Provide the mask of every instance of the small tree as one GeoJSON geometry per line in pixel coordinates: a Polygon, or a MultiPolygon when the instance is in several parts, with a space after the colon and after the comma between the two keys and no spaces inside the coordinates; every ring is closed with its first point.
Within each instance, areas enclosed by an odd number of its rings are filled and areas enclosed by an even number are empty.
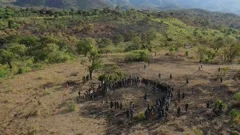
{"type": "Polygon", "coordinates": [[[88,38],[81,40],[77,45],[77,51],[79,54],[83,54],[84,56],[88,58],[89,62],[88,68],[90,79],[92,79],[92,73],[93,75],[94,71],[96,71],[102,68],[103,65],[101,61],[100,56],[98,52],[98,47],[97,49],[96,41],[92,38],[88,38]]]}
{"type": "Polygon", "coordinates": [[[3,64],[8,64],[8,65],[11,70],[13,66],[12,67],[12,62],[14,59],[15,58],[13,53],[9,51],[2,49],[0,49],[0,63],[3,64]]]}
{"type": "Polygon", "coordinates": [[[225,47],[223,51],[223,60],[226,62],[232,62],[236,57],[240,55],[240,44],[238,43],[234,44],[232,44],[228,46],[225,47]]]}

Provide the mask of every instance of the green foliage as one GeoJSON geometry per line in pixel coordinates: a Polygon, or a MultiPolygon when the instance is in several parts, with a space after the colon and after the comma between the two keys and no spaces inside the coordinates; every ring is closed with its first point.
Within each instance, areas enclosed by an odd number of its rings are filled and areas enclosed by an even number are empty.
{"type": "Polygon", "coordinates": [[[97,51],[97,48],[95,39],[91,38],[87,38],[80,40],[78,44],[77,45],[77,51],[79,54],[83,54],[84,56],[88,56],[87,55],[92,53],[93,52],[97,51]]]}
{"type": "Polygon", "coordinates": [[[175,46],[170,46],[169,49],[169,53],[172,54],[176,53],[178,50],[178,46],[174,45],[175,46]]]}
{"type": "Polygon", "coordinates": [[[138,50],[142,48],[142,41],[140,37],[138,36],[134,37],[133,36],[131,43],[130,47],[129,45],[128,48],[127,47],[126,51],[138,50]]]}
{"type": "Polygon", "coordinates": [[[231,120],[238,119],[240,119],[240,112],[238,110],[234,109],[232,109],[229,114],[231,118],[231,120]]]}
{"type": "Polygon", "coordinates": [[[12,62],[14,59],[15,58],[13,53],[4,49],[0,49],[0,63],[3,64],[8,64],[10,69],[12,68],[12,62]]]}
{"type": "Polygon", "coordinates": [[[226,62],[232,62],[236,57],[240,55],[240,44],[238,43],[234,44],[232,44],[228,46],[223,49],[223,60],[226,62]]]}
{"type": "Polygon", "coordinates": [[[87,67],[88,67],[89,75],[90,75],[90,79],[92,79],[92,76],[93,72],[98,70],[102,68],[103,66],[103,64],[100,58],[100,56],[98,52],[98,49],[96,45],[96,41],[94,39],[90,38],[88,38],[81,40],[77,45],[77,51],[79,54],[83,54],[86,58],[87,57],[90,63],[87,67]]]}
{"type": "Polygon", "coordinates": [[[129,62],[133,61],[140,62],[141,61],[148,62],[150,57],[149,52],[148,50],[137,50],[129,52],[125,59],[127,61],[131,61],[129,62]]]}
{"type": "Polygon", "coordinates": [[[99,75],[99,80],[103,81],[101,80],[103,80],[108,83],[110,83],[118,81],[124,78],[124,74],[117,65],[113,65],[112,67],[103,74],[100,76],[99,75]]]}
{"type": "Polygon", "coordinates": [[[202,130],[195,128],[193,128],[194,134],[197,135],[203,135],[204,134],[202,130]]]}
{"type": "Polygon", "coordinates": [[[139,113],[138,115],[133,118],[137,121],[142,121],[146,119],[144,113],[139,113]]]}
{"type": "Polygon", "coordinates": [[[238,102],[240,103],[240,92],[239,92],[235,94],[234,99],[238,102]]]}
{"type": "Polygon", "coordinates": [[[5,66],[0,66],[0,78],[2,78],[6,77],[9,73],[10,72],[9,69],[5,66]]]}
{"type": "Polygon", "coordinates": [[[113,45],[113,43],[111,39],[107,38],[102,38],[99,44],[99,46],[100,48],[109,46],[113,45]]]}
{"type": "Polygon", "coordinates": [[[227,104],[222,101],[223,100],[217,99],[219,100],[216,100],[215,104],[215,108],[219,108],[220,105],[223,105],[223,110],[226,110],[227,108],[227,104]]]}
{"type": "Polygon", "coordinates": [[[124,42],[124,37],[121,35],[117,35],[113,37],[113,43],[116,45],[120,43],[124,42]]]}
{"type": "Polygon", "coordinates": [[[101,48],[99,49],[99,53],[117,53],[124,52],[124,47],[119,45],[117,46],[116,46],[110,45],[112,46],[107,46],[103,48],[101,48]]]}
{"type": "Polygon", "coordinates": [[[208,63],[212,63],[214,59],[216,56],[216,51],[215,51],[212,49],[205,47],[199,47],[197,53],[199,54],[199,58],[201,62],[208,63]]]}
{"type": "Polygon", "coordinates": [[[68,103],[67,106],[69,111],[72,112],[77,110],[77,104],[72,101],[68,103]]]}
{"type": "Polygon", "coordinates": [[[68,54],[64,52],[59,51],[56,51],[49,53],[47,57],[47,61],[50,63],[59,63],[67,61],[71,59],[71,56],[68,54]]]}

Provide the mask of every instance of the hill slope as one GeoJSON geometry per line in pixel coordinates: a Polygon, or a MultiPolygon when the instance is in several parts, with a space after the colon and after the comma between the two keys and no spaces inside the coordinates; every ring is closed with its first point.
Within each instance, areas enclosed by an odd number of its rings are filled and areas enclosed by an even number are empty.
{"type": "Polygon", "coordinates": [[[102,0],[17,0],[15,4],[19,6],[43,6],[57,8],[75,8],[86,9],[101,8],[107,6],[107,4],[106,3],[101,1],[102,0]]]}
{"type": "Polygon", "coordinates": [[[231,13],[240,14],[240,1],[236,0],[220,0],[222,1],[216,0],[9,0],[11,1],[4,0],[0,0],[0,5],[5,5],[11,3],[15,5],[22,6],[35,6],[40,7],[44,6],[47,7],[62,8],[89,9],[100,8],[108,6],[112,7],[118,5],[120,5],[126,7],[130,7],[148,9],[190,9],[195,8],[207,10],[212,11],[224,12],[231,13]]]}
{"type": "Polygon", "coordinates": [[[194,0],[109,0],[118,4],[125,5],[127,4],[128,5],[141,8],[145,8],[164,9],[187,9],[198,8],[212,11],[216,11],[233,13],[240,14],[240,10],[239,5],[240,5],[240,1],[236,0],[194,0]]]}

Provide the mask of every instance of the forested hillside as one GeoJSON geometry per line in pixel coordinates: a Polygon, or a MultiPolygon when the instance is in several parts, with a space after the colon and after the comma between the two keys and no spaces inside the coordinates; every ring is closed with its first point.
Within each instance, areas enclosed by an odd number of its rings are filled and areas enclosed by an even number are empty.
{"type": "Polygon", "coordinates": [[[61,8],[66,8],[70,9],[70,8],[87,9],[102,8],[108,6],[108,4],[103,2],[100,0],[17,0],[14,4],[19,6],[30,7],[34,6],[36,7],[40,7],[44,6],[44,7],[61,8]]]}
{"type": "MultiPolygon", "coordinates": [[[[107,8],[103,9],[97,9],[88,11],[76,10],[53,10],[43,9],[39,10],[35,9],[24,9],[18,10],[11,8],[0,8],[0,15],[1,20],[0,27],[1,64],[0,76],[3,77],[10,73],[17,74],[37,69],[45,64],[62,62],[76,58],[76,50],[78,42],[86,38],[93,38],[101,53],[127,52],[129,51],[146,49],[153,52],[165,48],[169,49],[171,53],[177,50],[177,48],[187,46],[185,45],[209,47],[209,50],[201,50],[209,53],[200,60],[212,63],[215,56],[220,55],[218,51],[225,47],[233,47],[237,46],[240,38],[239,23],[239,17],[233,15],[226,17],[226,14],[212,13],[204,11],[193,10],[166,12],[154,12],[130,10],[125,11],[115,10],[111,10],[107,8]]],[[[222,61],[232,61],[233,57],[226,58],[222,61]]]]}

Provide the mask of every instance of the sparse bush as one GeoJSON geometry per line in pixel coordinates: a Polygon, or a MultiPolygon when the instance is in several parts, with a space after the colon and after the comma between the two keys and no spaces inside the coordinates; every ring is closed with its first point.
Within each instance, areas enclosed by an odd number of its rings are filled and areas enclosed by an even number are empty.
{"type": "Polygon", "coordinates": [[[223,105],[223,110],[226,110],[227,108],[227,104],[225,104],[222,100],[218,99],[215,103],[215,108],[219,108],[220,105],[223,105]]]}
{"type": "Polygon", "coordinates": [[[33,135],[37,135],[40,131],[39,127],[34,127],[31,132],[30,134],[33,135]]]}
{"type": "Polygon", "coordinates": [[[240,112],[238,110],[234,109],[232,109],[229,114],[231,118],[230,121],[231,123],[240,124],[239,121],[240,123],[240,112]]]}
{"type": "Polygon", "coordinates": [[[237,102],[240,102],[240,92],[236,93],[234,97],[237,102]]]}
{"type": "Polygon", "coordinates": [[[144,113],[139,113],[138,115],[133,118],[137,121],[142,121],[146,119],[144,113]]]}
{"type": "Polygon", "coordinates": [[[232,120],[236,118],[240,119],[240,112],[235,109],[232,109],[230,113],[229,114],[232,120]]]}
{"type": "Polygon", "coordinates": [[[194,134],[197,135],[203,135],[203,131],[199,129],[195,128],[193,128],[194,134]]]}
{"type": "Polygon", "coordinates": [[[132,51],[126,56],[125,60],[128,61],[134,61],[138,62],[142,61],[146,62],[149,61],[150,58],[149,51],[145,50],[135,50],[137,51],[132,51]]]}
{"type": "Polygon", "coordinates": [[[68,103],[68,109],[71,113],[72,112],[77,110],[77,106],[76,103],[75,103],[72,101],[68,103]]]}

